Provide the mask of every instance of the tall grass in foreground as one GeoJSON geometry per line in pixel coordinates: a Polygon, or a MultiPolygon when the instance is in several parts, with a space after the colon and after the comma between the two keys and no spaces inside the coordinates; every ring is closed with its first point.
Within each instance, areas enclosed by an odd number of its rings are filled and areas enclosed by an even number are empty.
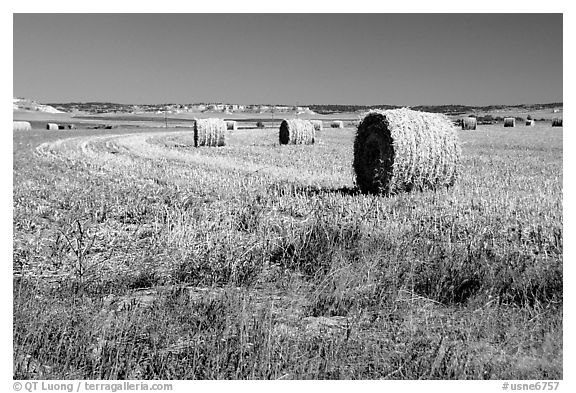
{"type": "MultiPolygon", "coordinates": [[[[39,136],[15,135],[14,170],[14,378],[143,379],[269,378],[298,379],[362,378],[413,379],[562,379],[562,134],[548,129],[504,130],[479,127],[480,133],[464,134],[464,174],[450,191],[402,194],[388,198],[358,194],[341,166],[352,161],[352,132],[332,129],[316,146],[290,150],[274,145],[277,135],[271,132],[253,140],[251,134],[235,131],[229,147],[189,153],[187,136],[150,138],[150,149],[161,147],[175,154],[172,161],[148,158],[132,144],[131,155],[105,153],[113,144],[93,146],[106,160],[57,159],[33,156],[25,144],[39,136]],[[185,158],[190,154],[201,154],[203,164],[185,158]],[[233,166],[219,166],[220,159],[236,162],[233,166]],[[252,170],[259,164],[272,170],[252,170]]],[[[72,145],[59,152],[66,157],[72,145]]]]}

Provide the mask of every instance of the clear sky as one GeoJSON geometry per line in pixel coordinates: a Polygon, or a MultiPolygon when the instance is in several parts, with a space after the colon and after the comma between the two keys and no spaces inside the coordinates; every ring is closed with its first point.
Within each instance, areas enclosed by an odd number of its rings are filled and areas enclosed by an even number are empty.
{"type": "Polygon", "coordinates": [[[43,102],[103,101],[122,103],[168,103],[220,102],[244,104],[378,104],[411,105],[460,104],[471,105],[541,103],[562,101],[562,14],[15,14],[13,20],[13,95],[43,102]]]}

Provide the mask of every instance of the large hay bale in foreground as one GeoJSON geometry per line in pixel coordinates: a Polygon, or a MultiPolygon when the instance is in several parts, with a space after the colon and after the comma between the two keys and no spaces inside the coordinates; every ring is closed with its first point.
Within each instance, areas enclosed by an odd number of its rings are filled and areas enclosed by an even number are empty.
{"type": "Polygon", "coordinates": [[[508,118],[504,118],[504,127],[515,127],[515,118],[511,117],[506,117],[508,118]]]}
{"type": "Polygon", "coordinates": [[[322,120],[311,120],[311,122],[314,127],[315,131],[322,131],[323,129],[323,124],[322,120]]]}
{"type": "Polygon", "coordinates": [[[226,126],[227,130],[236,130],[238,129],[237,122],[235,121],[226,121],[226,126]]]}
{"type": "Polygon", "coordinates": [[[419,189],[453,185],[458,174],[461,151],[456,128],[450,119],[442,114],[419,112],[404,108],[391,110],[375,110],[368,112],[358,126],[354,144],[354,155],[353,168],[356,175],[356,183],[362,192],[392,194],[402,191],[410,191],[415,187],[419,189]]]}
{"type": "Polygon", "coordinates": [[[58,130],[59,128],[58,124],[54,123],[47,123],[46,128],[48,130],[58,130]]]}
{"type": "Polygon", "coordinates": [[[343,121],[333,121],[331,124],[331,128],[343,128],[344,126],[343,121]]]}
{"type": "Polygon", "coordinates": [[[292,119],[288,120],[283,120],[280,125],[279,132],[279,144],[314,144],[315,140],[315,129],[312,123],[308,120],[296,119],[292,119]]]}
{"type": "Polygon", "coordinates": [[[474,117],[468,117],[462,119],[462,130],[476,130],[477,126],[477,119],[474,117]]]}
{"type": "Polygon", "coordinates": [[[552,127],[563,127],[563,119],[561,118],[554,118],[552,122],[552,127]]]}
{"type": "Polygon", "coordinates": [[[533,119],[529,119],[528,121],[527,119],[525,125],[528,126],[533,126],[535,125],[535,121],[533,119]]]}
{"type": "Polygon", "coordinates": [[[32,128],[30,123],[25,121],[13,121],[13,131],[31,131],[32,128]]]}
{"type": "Polygon", "coordinates": [[[207,146],[212,147],[221,146],[225,146],[225,135],[227,126],[225,120],[214,118],[209,118],[207,119],[196,119],[194,127],[194,143],[195,147],[207,146]]]}

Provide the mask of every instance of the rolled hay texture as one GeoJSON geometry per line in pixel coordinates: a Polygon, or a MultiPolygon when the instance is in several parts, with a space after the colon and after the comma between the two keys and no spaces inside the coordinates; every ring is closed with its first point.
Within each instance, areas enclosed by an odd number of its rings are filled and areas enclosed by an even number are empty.
{"type": "Polygon", "coordinates": [[[331,128],[343,128],[344,126],[343,122],[341,121],[333,121],[331,124],[331,128]]]}
{"type": "Polygon", "coordinates": [[[508,117],[504,119],[504,127],[515,127],[515,118],[511,117],[508,117]]]}
{"type": "Polygon", "coordinates": [[[226,121],[226,126],[227,130],[236,130],[238,129],[237,122],[235,121],[226,121]]]}
{"type": "Polygon", "coordinates": [[[526,120],[526,121],[525,125],[528,126],[533,126],[535,125],[535,121],[533,120],[526,120]]]}
{"type": "Polygon", "coordinates": [[[356,182],[360,190],[365,193],[390,194],[411,190],[415,187],[419,189],[453,185],[459,173],[461,150],[456,128],[450,119],[442,114],[419,112],[404,108],[391,110],[375,110],[368,112],[359,124],[354,142],[354,156],[353,167],[356,177],[356,182]]]}
{"type": "Polygon", "coordinates": [[[47,123],[46,128],[48,130],[58,130],[59,128],[58,124],[54,123],[47,123]]]}
{"type": "Polygon", "coordinates": [[[311,120],[311,122],[314,127],[315,131],[322,131],[323,129],[323,124],[322,120],[311,120]]]}
{"type": "Polygon", "coordinates": [[[561,118],[554,118],[552,122],[552,127],[563,127],[563,119],[561,118]]]}
{"type": "Polygon", "coordinates": [[[194,127],[194,143],[195,147],[208,146],[208,147],[225,146],[225,135],[227,127],[225,120],[214,118],[209,118],[207,119],[196,119],[194,127]]]}
{"type": "Polygon", "coordinates": [[[13,131],[31,131],[31,125],[29,122],[23,121],[13,121],[13,131]]]}
{"type": "Polygon", "coordinates": [[[477,119],[474,117],[468,117],[462,119],[462,130],[476,130],[477,126],[477,119]]]}
{"type": "Polygon", "coordinates": [[[292,144],[314,144],[315,140],[315,128],[311,121],[299,119],[292,119],[288,120],[283,120],[280,125],[279,132],[279,142],[281,145],[292,144]]]}

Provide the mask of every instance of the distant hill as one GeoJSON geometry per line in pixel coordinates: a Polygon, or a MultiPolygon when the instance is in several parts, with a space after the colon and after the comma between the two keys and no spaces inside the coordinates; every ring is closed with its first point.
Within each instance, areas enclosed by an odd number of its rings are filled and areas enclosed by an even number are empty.
{"type": "MultiPolygon", "coordinates": [[[[140,105],[103,102],[85,102],[38,104],[35,101],[15,98],[14,108],[47,112],[53,113],[92,114],[119,113],[184,113],[188,112],[197,113],[274,113],[279,114],[283,113],[328,115],[343,113],[362,113],[372,109],[393,109],[402,107],[397,105],[351,105],[315,104],[304,106],[250,104],[244,105],[198,103],[194,104],[150,104],[140,105]]],[[[504,105],[470,106],[462,105],[422,105],[410,107],[412,109],[427,112],[442,113],[452,116],[497,112],[554,112],[562,110],[563,103],[504,105]]]]}
{"type": "Polygon", "coordinates": [[[41,104],[35,101],[29,99],[21,98],[13,98],[13,111],[28,111],[48,113],[65,113],[65,112],[57,109],[49,105],[41,104]]]}

